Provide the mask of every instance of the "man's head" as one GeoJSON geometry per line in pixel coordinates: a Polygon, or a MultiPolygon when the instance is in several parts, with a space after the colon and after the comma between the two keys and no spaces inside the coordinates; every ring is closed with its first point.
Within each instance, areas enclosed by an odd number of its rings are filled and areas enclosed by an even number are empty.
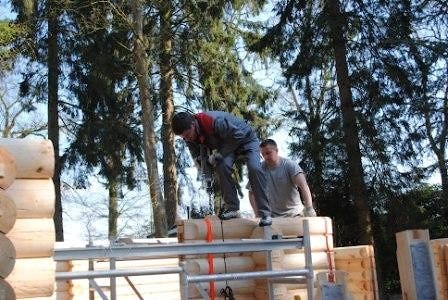
{"type": "Polygon", "coordinates": [[[278,150],[276,142],[272,139],[265,139],[260,145],[260,151],[267,166],[270,167],[276,167],[279,161],[278,150]]]}
{"type": "Polygon", "coordinates": [[[193,114],[186,112],[179,112],[173,116],[172,121],[171,123],[174,134],[181,136],[184,140],[189,142],[192,141],[196,140],[197,136],[197,134],[195,128],[195,118],[193,114]]]}

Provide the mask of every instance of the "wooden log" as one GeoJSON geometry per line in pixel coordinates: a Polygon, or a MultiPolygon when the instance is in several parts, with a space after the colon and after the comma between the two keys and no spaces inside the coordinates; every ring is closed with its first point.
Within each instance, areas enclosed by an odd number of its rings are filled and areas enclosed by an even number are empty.
{"type": "Polygon", "coordinates": [[[34,139],[28,138],[24,139],[4,138],[0,138],[0,146],[5,148],[12,154],[15,159],[17,168],[17,173],[16,178],[27,178],[31,179],[46,178],[52,178],[54,171],[55,159],[53,146],[51,140],[34,139]]]}
{"type": "Polygon", "coordinates": [[[73,284],[71,280],[58,280],[57,282],[56,280],[56,284],[55,291],[58,292],[64,292],[71,293],[71,292],[73,285],[73,284]]]}
{"type": "MultiPolygon", "coordinates": [[[[221,221],[216,216],[212,216],[212,236],[214,240],[231,239],[235,239],[248,238],[254,228],[258,226],[257,220],[247,219],[234,219],[222,221],[222,228],[221,225],[221,221]]],[[[207,228],[204,219],[190,219],[188,220],[178,220],[178,240],[181,242],[192,240],[199,240],[206,241],[207,228]]]]}
{"type": "MultiPolygon", "coordinates": [[[[251,256],[254,262],[257,267],[261,267],[261,269],[265,268],[267,261],[267,252],[260,251],[262,252],[252,252],[251,256]]],[[[285,255],[283,250],[273,250],[271,253],[271,261],[280,265],[284,255],[285,255]]]]}
{"type": "Polygon", "coordinates": [[[374,255],[373,245],[360,245],[358,246],[342,247],[338,247],[334,248],[335,261],[336,260],[347,260],[361,258],[366,258],[373,257],[374,255]]]}
{"type": "Polygon", "coordinates": [[[15,204],[17,211],[17,218],[53,218],[55,203],[55,191],[52,179],[16,179],[13,183],[5,192],[15,204]]]}
{"type": "Polygon", "coordinates": [[[256,239],[271,239],[274,235],[278,236],[282,236],[283,234],[281,230],[278,226],[274,225],[273,225],[269,227],[254,227],[250,235],[245,238],[256,239]]]}
{"type": "Polygon", "coordinates": [[[273,225],[280,229],[284,236],[303,236],[303,220],[308,220],[309,226],[310,235],[316,235],[333,234],[331,218],[327,217],[296,217],[292,218],[273,218],[273,225]]]}
{"type": "Polygon", "coordinates": [[[336,270],[339,270],[349,272],[357,271],[370,270],[375,268],[374,262],[369,258],[358,258],[356,259],[352,259],[346,260],[338,259],[335,263],[336,270]]]}
{"type": "MultiPolygon", "coordinates": [[[[179,283],[179,274],[158,274],[160,275],[136,276],[128,276],[128,279],[137,287],[143,291],[155,291],[160,289],[168,291],[178,291],[180,286],[179,283]]],[[[128,288],[129,284],[124,277],[117,277],[116,282],[117,287],[125,287],[124,289],[128,288]]],[[[110,278],[99,278],[96,280],[99,285],[109,286],[110,282],[110,278]]],[[[77,282],[74,279],[73,283],[77,282]]]]}
{"type": "Polygon", "coordinates": [[[49,258],[30,258],[16,259],[15,267],[9,276],[5,279],[13,288],[17,298],[47,297],[52,295],[54,291],[55,279],[55,269],[56,265],[52,258],[48,257],[49,258]]]}
{"type": "Polygon", "coordinates": [[[4,280],[0,278],[0,300],[15,300],[16,298],[14,291],[10,284],[4,280]]]}
{"type": "Polygon", "coordinates": [[[12,243],[4,234],[0,233],[0,277],[4,278],[9,275],[12,271],[14,267],[16,258],[16,252],[14,247],[12,243]]]}
{"type": "Polygon", "coordinates": [[[448,290],[447,262],[445,259],[445,248],[448,248],[448,239],[439,239],[435,240],[430,240],[430,247],[433,254],[434,260],[435,282],[437,293],[440,299],[446,299],[443,296],[445,290],[448,290]]]}
{"type": "Polygon", "coordinates": [[[448,244],[443,247],[444,258],[445,264],[445,268],[442,269],[445,270],[441,272],[444,274],[448,274],[448,244]]]}
{"type": "Polygon", "coordinates": [[[362,293],[375,293],[375,286],[372,282],[368,281],[358,281],[356,282],[352,282],[347,284],[347,290],[351,293],[357,294],[362,293]]]}
{"type": "MultiPolygon", "coordinates": [[[[308,219],[310,226],[310,234],[322,235],[327,234],[332,234],[332,228],[331,219],[327,217],[311,217],[309,218],[296,217],[294,218],[274,218],[272,227],[277,228],[279,233],[285,236],[298,236],[303,235],[303,220],[308,219]]],[[[258,219],[234,219],[223,221],[222,232],[221,231],[221,222],[216,216],[212,216],[212,227],[213,239],[245,238],[249,238],[255,228],[258,228],[258,219]]],[[[189,240],[205,240],[207,231],[204,219],[192,219],[188,220],[180,220],[177,222],[178,226],[178,241],[183,242],[189,240]]]]}
{"type": "Polygon", "coordinates": [[[55,240],[55,231],[53,219],[17,219],[14,226],[6,236],[11,240],[16,250],[16,257],[19,258],[46,257],[52,256],[55,240]]]}
{"type": "Polygon", "coordinates": [[[0,189],[0,232],[4,233],[8,233],[11,230],[15,223],[17,216],[16,210],[16,206],[10,197],[6,195],[4,191],[0,189]]]}
{"type": "Polygon", "coordinates": [[[56,272],[68,272],[72,271],[73,267],[73,265],[72,261],[57,261],[56,264],[56,272]]]}
{"type": "MultiPolygon", "coordinates": [[[[331,234],[327,235],[321,234],[310,234],[310,244],[312,252],[318,251],[322,251],[333,250],[333,237],[331,234]]],[[[251,239],[264,239],[264,229],[261,227],[256,227],[253,231],[250,236],[251,239]]],[[[278,226],[272,225],[272,234],[282,234],[282,232],[278,226]]],[[[285,249],[285,253],[295,253],[303,251],[298,249],[285,249]]]]}
{"type": "MultiPolygon", "coordinates": [[[[305,257],[304,253],[294,253],[292,254],[285,254],[281,262],[281,269],[286,270],[290,269],[305,268],[305,257]]],[[[312,259],[312,263],[313,269],[323,269],[328,268],[328,257],[327,252],[321,251],[311,252],[312,259]]]]}
{"type": "MultiPolygon", "coordinates": [[[[55,291],[55,292],[52,298],[47,299],[50,300],[73,300],[74,298],[74,294],[70,292],[65,292],[55,291]]],[[[87,298],[83,298],[86,299],[88,299],[87,298]]],[[[88,295],[86,296],[88,297],[88,295]]]]}
{"type": "MultiPolygon", "coordinates": [[[[71,293],[71,290],[73,286],[73,284],[71,280],[57,280],[56,283],[55,291],[58,292],[64,292],[71,293]]],[[[56,273],[59,272],[68,272],[72,271],[73,265],[71,261],[57,261],[56,264],[56,273]]]]}
{"type": "Polygon", "coordinates": [[[354,281],[375,281],[375,276],[372,271],[374,270],[364,270],[362,271],[356,271],[346,272],[346,278],[347,282],[354,281]]]}
{"type": "MultiPolygon", "coordinates": [[[[227,269],[227,272],[246,272],[254,270],[255,266],[254,262],[251,257],[246,257],[243,256],[239,257],[229,257],[224,260],[223,258],[213,258],[214,268],[214,273],[224,273],[227,269]]],[[[205,257],[201,259],[193,259],[186,261],[186,269],[188,273],[193,274],[209,274],[209,268],[208,261],[205,257]]]]}
{"type": "MultiPolygon", "coordinates": [[[[307,299],[307,288],[299,289],[296,288],[292,289],[288,289],[289,285],[278,285],[276,284],[274,288],[274,300],[286,300],[297,299],[293,297],[300,297],[300,299],[307,299]]],[[[257,289],[254,294],[256,300],[268,300],[268,291],[267,285],[262,287],[257,285],[257,289]]],[[[315,296],[318,289],[314,288],[314,294],[315,296]]]]}
{"type": "Polygon", "coordinates": [[[16,178],[17,174],[17,168],[15,159],[13,155],[6,149],[0,145],[0,188],[5,189],[9,187],[13,182],[16,178]]]}
{"type": "MultiPolygon", "coordinates": [[[[154,268],[158,268],[175,266],[175,267],[179,266],[179,258],[163,258],[159,259],[152,259],[138,260],[134,260],[116,261],[116,268],[130,268],[137,269],[154,268]]],[[[100,267],[108,268],[109,262],[95,262],[95,269],[102,268],[100,267]]]]}
{"type": "Polygon", "coordinates": [[[436,247],[437,248],[442,245],[447,245],[448,243],[448,238],[442,238],[438,239],[433,239],[429,241],[431,247],[436,249],[433,249],[434,252],[438,252],[437,251],[436,247]]]}

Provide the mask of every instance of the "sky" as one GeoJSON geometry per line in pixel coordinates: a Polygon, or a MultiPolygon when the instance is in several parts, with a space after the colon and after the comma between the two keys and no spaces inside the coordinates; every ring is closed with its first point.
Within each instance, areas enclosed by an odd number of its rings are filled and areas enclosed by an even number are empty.
{"type": "Polygon", "coordinates": [[[0,20],[9,20],[14,18],[15,14],[11,12],[11,8],[8,0],[0,0],[0,20]]]}

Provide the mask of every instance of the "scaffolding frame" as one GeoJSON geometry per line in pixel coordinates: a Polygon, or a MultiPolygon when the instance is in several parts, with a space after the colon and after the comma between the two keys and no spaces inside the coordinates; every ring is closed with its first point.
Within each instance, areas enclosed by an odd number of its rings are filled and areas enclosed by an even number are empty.
{"type": "MultiPolygon", "coordinates": [[[[108,247],[99,246],[83,248],[55,249],[54,254],[54,261],[86,260],[110,260],[110,270],[94,271],[56,272],[56,280],[89,279],[90,284],[95,285],[94,278],[110,278],[110,300],[116,300],[116,291],[115,278],[119,277],[166,274],[179,274],[180,284],[180,295],[182,300],[189,300],[189,285],[213,281],[225,281],[264,278],[268,280],[269,299],[274,300],[273,283],[307,283],[307,300],[314,300],[314,275],[312,262],[309,227],[309,220],[303,220],[303,236],[289,239],[272,239],[271,228],[265,227],[265,239],[243,239],[239,241],[186,244],[164,244],[142,245],[135,244],[129,245],[116,245],[112,244],[108,247]],[[185,261],[180,261],[178,267],[155,268],[134,270],[130,269],[115,269],[115,260],[130,260],[179,257],[185,255],[216,254],[225,253],[257,252],[262,251],[267,253],[267,271],[231,272],[222,274],[202,275],[193,275],[186,272],[185,261]],[[272,250],[303,249],[305,257],[305,268],[290,270],[272,270],[272,250]]],[[[103,299],[107,299],[105,295],[98,291],[103,299]]]]}

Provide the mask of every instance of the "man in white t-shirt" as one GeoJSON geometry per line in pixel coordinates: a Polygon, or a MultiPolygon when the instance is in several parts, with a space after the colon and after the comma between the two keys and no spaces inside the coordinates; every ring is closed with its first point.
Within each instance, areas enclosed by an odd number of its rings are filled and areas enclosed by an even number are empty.
{"type": "MultiPolygon", "coordinates": [[[[272,217],[317,216],[313,206],[311,193],[303,171],[297,162],[282,157],[278,155],[278,148],[276,142],[271,139],[266,139],[260,145],[261,154],[263,157],[262,168],[266,172],[268,199],[270,204],[272,217]]],[[[249,185],[249,199],[254,212],[258,212],[254,197],[249,185]]]]}

